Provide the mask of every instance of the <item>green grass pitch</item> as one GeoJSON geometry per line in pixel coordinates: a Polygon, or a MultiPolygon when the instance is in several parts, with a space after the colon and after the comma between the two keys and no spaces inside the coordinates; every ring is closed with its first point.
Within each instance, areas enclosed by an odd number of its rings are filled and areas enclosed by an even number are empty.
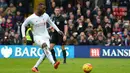
{"type": "MultiPolygon", "coordinates": [[[[126,58],[128,59],[120,58],[122,59],[108,58],[110,59],[106,58],[76,58],[72,59],[67,59],[67,64],[62,64],[62,60],[63,59],[58,59],[61,63],[58,69],[56,71],[50,63],[48,59],[45,59],[39,67],[40,72],[38,73],[84,73],[82,69],[83,64],[87,63],[91,63],[93,65],[93,69],[91,73],[130,73],[130,59],[126,58]]],[[[32,58],[28,59],[30,58],[21,59],[17,58],[18,59],[14,58],[16,59],[11,58],[13,59],[0,59],[0,73],[34,73],[31,70],[31,69],[38,59],[39,58],[32,58]]]]}

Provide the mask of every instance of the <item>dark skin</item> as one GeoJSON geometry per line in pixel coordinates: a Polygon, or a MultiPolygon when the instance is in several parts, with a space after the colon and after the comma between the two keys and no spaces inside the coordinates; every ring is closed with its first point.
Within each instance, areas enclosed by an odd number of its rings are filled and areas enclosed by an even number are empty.
{"type": "Polygon", "coordinates": [[[44,5],[38,5],[37,10],[36,8],[35,14],[38,16],[40,16],[45,13],[46,6],[44,5]]]}

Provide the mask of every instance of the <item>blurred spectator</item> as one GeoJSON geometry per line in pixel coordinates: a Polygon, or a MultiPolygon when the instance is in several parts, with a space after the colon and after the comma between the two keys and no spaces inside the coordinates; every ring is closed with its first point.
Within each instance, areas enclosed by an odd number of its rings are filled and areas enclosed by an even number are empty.
{"type": "Polygon", "coordinates": [[[127,36],[124,40],[123,42],[124,46],[130,46],[130,35],[127,35],[127,36]]]}
{"type": "Polygon", "coordinates": [[[86,1],[84,7],[84,12],[86,12],[86,10],[92,10],[92,8],[90,2],[91,1],[86,1]]]}
{"type": "Polygon", "coordinates": [[[69,40],[67,40],[67,44],[70,45],[77,45],[78,43],[77,39],[72,35],[71,35],[69,40]]]}
{"type": "Polygon", "coordinates": [[[73,20],[68,20],[68,30],[69,32],[68,33],[69,37],[72,36],[73,33],[76,32],[76,29],[73,22],[71,21],[73,20]]]}
{"type": "Polygon", "coordinates": [[[21,35],[21,26],[24,20],[24,16],[20,14],[22,13],[19,11],[16,12],[15,21],[15,27],[14,28],[16,33],[17,33],[21,36],[19,37],[23,37],[21,35]]]}
{"type": "Polygon", "coordinates": [[[112,42],[111,39],[107,39],[105,45],[106,46],[112,46],[112,42]]]}
{"type": "Polygon", "coordinates": [[[2,16],[0,14],[0,25],[2,22],[2,16]]]}
{"type": "Polygon", "coordinates": [[[92,16],[91,18],[92,14],[91,16],[91,10],[87,9],[89,10],[86,10],[85,15],[84,13],[85,18],[90,18],[91,20],[92,16]]]}
{"type": "Polygon", "coordinates": [[[92,8],[95,8],[95,0],[86,0],[91,2],[90,3],[92,8]]]}
{"type": "Polygon", "coordinates": [[[109,34],[108,32],[106,38],[109,39],[111,39],[112,36],[111,31],[109,34]]]}
{"type": "Polygon", "coordinates": [[[70,12],[73,12],[73,8],[71,4],[70,3],[68,4],[66,10],[68,15],[70,12]]]}
{"type": "Polygon", "coordinates": [[[77,10],[76,18],[78,18],[76,19],[80,18],[81,14],[82,15],[80,10],[77,10]]]}
{"type": "Polygon", "coordinates": [[[14,28],[14,22],[15,24],[14,17],[16,15],[14,15],[8,14],[10,15],[6,15],[5,18],[7,23],[7,19],[11,19],[10,20],[13,25],[12,28],[14,28]]]}
{"type": "Polygon", "coordinates": [[[18,33],[16,33],[15,35],[14,33],[14,38],[12,39],[10,39],[10,44],[13,45],[22,45],[22,41],[21,38],[20,38],[18,33]]]}
{"type": "Polygon", "coordinates": [[[65,12],[64,8],[61,6],[60,9],[61,14],[63,15],[65,12]]]}
{"type": "Polygon", "coordinates": [[[69,14],[69,18],[68,19],[72,20],[73,23],[76,23],[75,17],[73,13],[71,11],[69,14]]]}
{"type": "Polygon", "coordinates": [[[86,18],[82,15],[81,14],[80,18],[83,23],[84,23],[85,19],[86,18]]]}
{"type": "Polygon", "coordinates": [[[101,25],[98,25],[97,30],[97,32],[103,32],[103,29],[101,25]]]}
{"type": "Polygon", "coordinates": [[[104,0],[104,6],[107,10],[107,8],[112,8],[112,0],[104,0]]]}
{"type": "Polygon", "coordinates": [[[86,34],[94,32],[93,31],[93,26],[90,20],[91,19],[86,19],[87,25],[86,30],[85,28],[85,32],[86,34]]]}
{"type": "Polygon", "coordinates": [[[105,26],[104,31],[104,35],[108,35],[107,34],[112,32],[112,28],[110,23],[106,23],[105,26]]]}
{"type": "Polygon", "coordinates": [[[98,8],[97,13],[96,19],[101,19],[102,20],[103,19],[102,15],[102,11],[99,9],[98,8]]]}
{"type": "Polygon", "coordinates": [[[19,2],[17,7],[17,11],[19,11],[23,17],[25,14],[25,9],[22,3],[23,2],[19,2]]]}
{"type": "Polygon", "coordinates": [[[84,32],[81,32],[79,36],[79,40],[78,41],[79,45],[87,45],[87,43],[86,36],[84,32]]]}
{"type": "Polygon", "coordinates": [[[6,30],[6,20],[7,19],[3,18],[2,19],[1,27],[5,30],[6,30]]]}
{"type": "Polygon", "coordinates": [[[47,0],[45,1],[46,7],[46,12],[50,17],[52,13],[53,12],[51,7],[51,3],[54,2],[51,0],[47,0]],[[51,2],[51,1],[52,1],[53,2],[51,2]]]}
{"type": "Polygon", "coordinates": [[[4,35],[4,30],[0,25],[0,45],[2,43],[1,39],[3,39],[4,35]]]}
{"type": "Polygon", "coordinates": [[[102,13],[100,9],[99,8],[95,8],[97,9],[94,9],[93,13],[92,11],[93,17],[91,15],[91,19],[95,29],[96,28],[97,28],[98,25],[102,25],[103,20],[102,22],[103,18],[102,13]]]}
{"type": "Polygon", "coordinates": [[[0,0],[0,10],[3,9],[3,12],[7,7],[8,6],[7,3],[4,1],[6,0],[0,0]]]}
{"type": "Polygon", "coordinates": [[[101,19],[97,18],[99,19],[96,19],[96,24],[94,24],[94,28],[97,28],[100,24],[102,27],[102,24],[101,19]]]}
{"type": "Polygon", "coordinates": [[[13,30],[13,24],[11,20],[11,19],[8,18],[6,24],[6,31],[10,31],[13,30]]]}
{"type": "Polygon", "coordinates": [[[87,44],[88,45],[95,45],[95,40],[92,34],[88,33],[87,44]]]}
{"type": "Polygon", "coordinates": [[[7,32],[5,32],[4,36],[1,40],[1,44],[4,45],[10,45],[9,38],[9,33],[7,32]]]}
{"type": "Polygon", "coordinates": [[[123,37],[126,38],[129,33],[128,29],[125,28],[123,32],[123,37]]]}
{"type": "Polygon", "coordinates": [[[81,19],[78,19],[77,22],[77,30],[78,34],[79,34],[85,30],[85,26],[81,19]]]}
{"type": "Polygon", "coordinates": [[[103,4],[105,0],[95,0],[95,8],[97,6],[101,8],[104,6],[103,4]]]}
{"type": "Polygon", "coordinates": [[[13,3],[10,3],[9,7],[7,7],[6,12],[5,10],[6,14],[10,11],[12,15],[15,15],[16,9],[16,8],[13,3]]]}
{"type": "Polygon", "coordinates": [[[121,28],[118,23],[115,23],[113,29],[113,33],[116,33],[121,32],[121,28]]]}
{"type": "Polygon", "coordinates": [[[106,16],[109,17],[111,16],[109,15],[113,12],[111,12],[111,8],[107,8],[106,12],[106,16]]]}
{"type": "Polygon", "coordinates": [[[122,40],[120,36],[119,38],[119,34],[114,34],[114,37],[112,37],[112,45],[115,46],[123,46],[122,40]]]}
{"type": "Polygon", "coordinates": [[[25,10],[24,11],[27,17],[28,15],[32,10],[30,9],[32,8],[31,4],[33,0],[15,0],[16,2],[16,7],[18,5],[19,7],[20,2],[22,6],[21,9],[23,7],[25,10]]]}
{"type": "Polygon", "coordinates": [[[54,9],[56,6],[55,2],[52,2],[51,5],[52,13],[54,13],[54,9]]]}
{"type": "Polygon", "coordinates": [[[2,8],[0,8],[0,15],[5,15],[3,14],[4,10],[3,8],[2,8]]]}
{"type": "Polygon", "coordinates": [[[77,11],[73,13],[76,13],[78,15],[84,14],[83,13],[83,9],[79,3],[78,3],[75,8],[75,11],[77,11]]]}
{"type": "Polygon", "coordinates": [[[96,42],[95,40],[96,45],[105,45],[106,40],[104,35],[103,32],[99,32],[97,35],[96,42]]]}
{"type": "Polygon", "coordinates": [[[9,15],[13,15],[12,11],[9,9],[4,12],[4,16],[7,17],[9,15]]]}

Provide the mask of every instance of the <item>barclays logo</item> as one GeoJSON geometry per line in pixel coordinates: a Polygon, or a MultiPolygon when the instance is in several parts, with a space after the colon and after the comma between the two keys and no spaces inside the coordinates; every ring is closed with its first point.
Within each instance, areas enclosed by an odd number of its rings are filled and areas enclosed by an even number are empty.
{"type": "Polygon", "coordinates": [[[5,46],[1,48],[1,54],[2,54],[4,58],[9,58],[12,54],[12,48],[8,47],[9,46],[5,46]]]}

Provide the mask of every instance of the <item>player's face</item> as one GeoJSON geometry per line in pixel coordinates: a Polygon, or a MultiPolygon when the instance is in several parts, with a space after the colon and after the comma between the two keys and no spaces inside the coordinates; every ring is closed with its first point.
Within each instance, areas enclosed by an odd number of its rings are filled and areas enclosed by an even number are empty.
{"type": "Polygon", "coordinates": [[[41,14],[45,13],[45,9],[46,9],[45,5],[40,5],[38,11],[39,15],[43,15],[41,14]]]}
{"type": "Polygon", "coordinates": [[[59,15],[60,13],[60,8],[56,8],[54,12],[55,12],[56,15],[59,15]]]}

